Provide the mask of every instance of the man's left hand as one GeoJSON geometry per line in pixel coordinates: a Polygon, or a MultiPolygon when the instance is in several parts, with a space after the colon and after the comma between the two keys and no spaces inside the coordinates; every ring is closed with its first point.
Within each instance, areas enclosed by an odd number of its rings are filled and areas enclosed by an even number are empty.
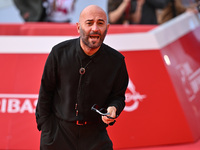
{"type": "Polygon", "coordinates": [[[107,108],[107,112],[111,115],[108,116],[113,118],[114,119],[109,118],[106,116],[102,116],[102,119],[104,123],[109,124],[115,121],[116,115],[116,113],[117,109],[113,106],[111,106],[107,108]]]}

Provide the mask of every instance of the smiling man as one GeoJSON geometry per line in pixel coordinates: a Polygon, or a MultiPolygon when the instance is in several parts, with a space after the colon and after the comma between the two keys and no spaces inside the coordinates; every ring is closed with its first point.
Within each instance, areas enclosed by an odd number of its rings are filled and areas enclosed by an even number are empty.
{"type": "Polygon", "coordinates": [[[80,38],[65,41],[54,46],[47,59],[41,80],[41,84],[36,112],[37,128],[42,131],[41,136],[40,150],[112,150],[113,148],[112,143],[107,133],[106,129],[108,125],[112,125],[123,110],[125,105],[125,93],[128,83],[128,76],[124,58],[124,56],[114,49],[103,43],[108,27],[106,13],[99,7],[94,5],[90,5],[83,10],[80,15],[79,21],[77,24],[77,29],[80,35],[80,38]],[[108,112],[97,113],[91,109],[94,104],[98,105],[100,108],[104,108],[108,112]],[[101,115],[105,113],[107,115],[101,115]]]}

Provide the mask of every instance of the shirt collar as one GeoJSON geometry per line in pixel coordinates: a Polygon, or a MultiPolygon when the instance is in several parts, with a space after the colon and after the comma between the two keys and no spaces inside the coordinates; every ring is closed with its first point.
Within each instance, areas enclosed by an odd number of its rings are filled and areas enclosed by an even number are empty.
{"type": "Polygon", "coordinates": [[[76,44],[76,48],[79,59],[83,60],[84,59],[92,59],[93,62],[96,62],[100,60],[101,58],[102,56],[103,58],[104,50],[104,44],[102,44],[100,48],[93,56],[89,56],[86,54],[84,52],[80,45],[80,37],[79,37],[76,44]]]}

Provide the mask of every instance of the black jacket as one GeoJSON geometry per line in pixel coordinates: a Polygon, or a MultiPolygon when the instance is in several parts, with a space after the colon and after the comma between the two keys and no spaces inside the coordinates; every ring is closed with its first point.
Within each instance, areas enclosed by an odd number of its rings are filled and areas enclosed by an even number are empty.
{"type": "Polygon", "coordinates": [[[91,121],[101,121],[101,116],[90,110],[93,104],[97,104],[101,107],[107,108],[109,106],[116,106],[118,116],[122,111],[125,105],[125,92],[127,87],[128,81],[128,76],[124,59],[124,56],[115,50],[108,46],[103,43],[101,47],[92,57],[87,56],[83,51],[80,46],[80,38],[66,41],[54,46],[47,59],[44,70],[42,78],[41,83],[38,102],[36,110],[36,117],[38,125],[38,129],[40,130],[41,126],[51,113],[54,113],[57,117],[67,121],[74,121],[78,120],[91,121]],[[87,65],[85,74],[81,76],[79,72],[80,68],[85,66],[87,65]],[[76,112],[75,108],[76,102],[78,105],[78,116],[76,116],[76,112]]]}

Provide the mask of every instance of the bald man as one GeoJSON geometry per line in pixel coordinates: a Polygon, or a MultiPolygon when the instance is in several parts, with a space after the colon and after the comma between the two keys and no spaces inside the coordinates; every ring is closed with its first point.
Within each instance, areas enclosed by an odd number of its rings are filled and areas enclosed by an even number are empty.
{"type": "Polygon", "coordinates": [[[58,44],[53,47],[46,61],[42,77],[38,101],[36,109],[36,119],[38,129],[42,131],[41,134],[40,150],[113,150],[113,145],[108,135],[106,128],[110,125],[112,125],[123,110],[125,105],[125,93],[128,82],[128,75],[124,59],[124,56],[114,49],[103,43],[105,37],[109,26],[107,22],[107,17],[105,12],[99,7],[94,5],[90,5],[81,12],[77,26],[78,33],[80,34],[80,38],[65,41],[58,44]],[[101,115],[91,109],[94,104],[97,104],[101,110],[105,109],[107,114],[101,115]]]}

